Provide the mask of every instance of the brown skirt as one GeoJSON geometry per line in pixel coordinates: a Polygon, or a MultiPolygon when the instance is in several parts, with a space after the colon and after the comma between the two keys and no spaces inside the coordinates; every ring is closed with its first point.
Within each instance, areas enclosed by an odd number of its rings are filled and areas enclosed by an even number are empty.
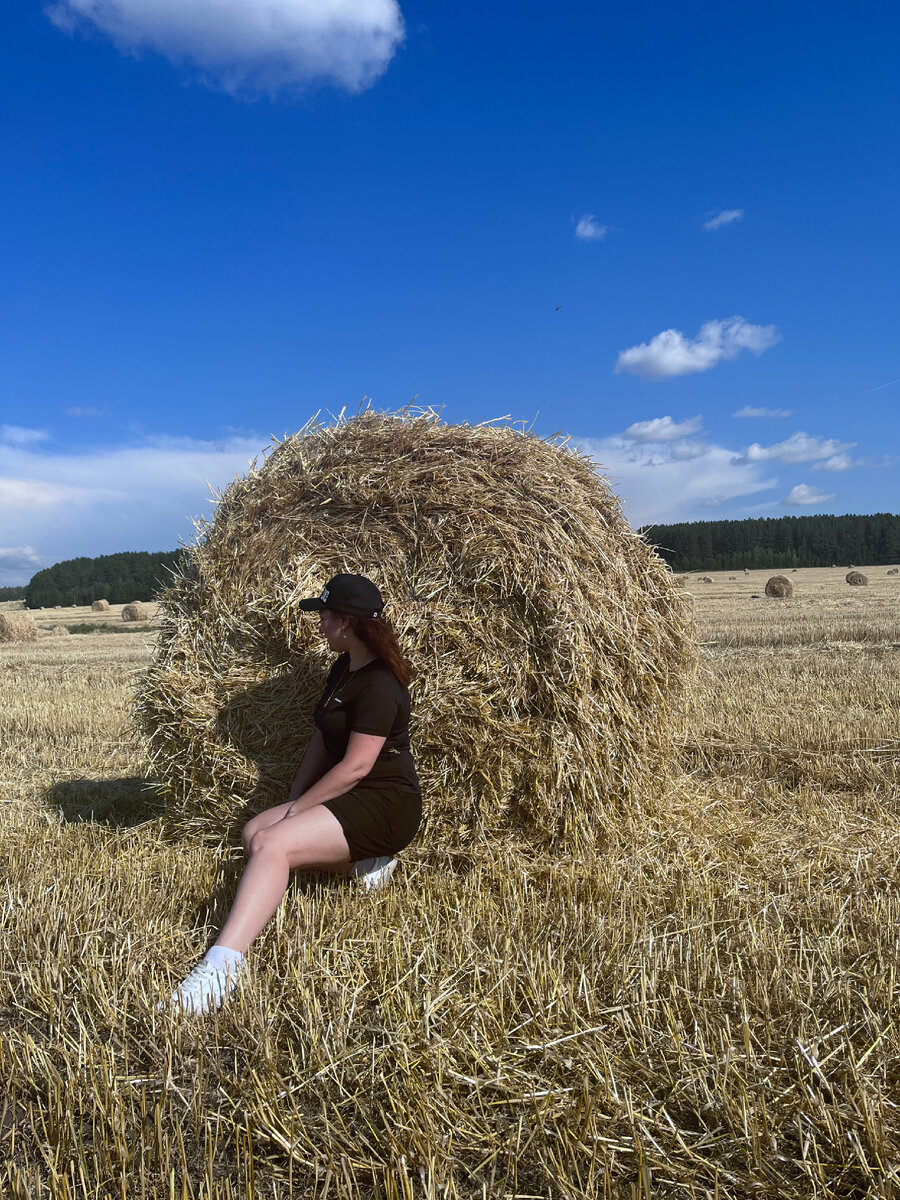
{"type": "Polygon", "coordinates": [[[409,790],[360,786],[323,803],[341,824],[353,861],[395,854],[411,842],[421,824],[422,810],[421,793],[409,790]]]}

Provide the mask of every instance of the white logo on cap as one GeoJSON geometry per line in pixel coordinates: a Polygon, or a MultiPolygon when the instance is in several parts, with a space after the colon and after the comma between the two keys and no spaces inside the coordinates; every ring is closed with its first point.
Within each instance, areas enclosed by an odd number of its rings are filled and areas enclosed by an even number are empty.
{"type": "Polygon", "coordinates": [[[327,602],[329,595],[329,590],[326,586],[321,594],[320,599],[323,602],[327,602]]]}

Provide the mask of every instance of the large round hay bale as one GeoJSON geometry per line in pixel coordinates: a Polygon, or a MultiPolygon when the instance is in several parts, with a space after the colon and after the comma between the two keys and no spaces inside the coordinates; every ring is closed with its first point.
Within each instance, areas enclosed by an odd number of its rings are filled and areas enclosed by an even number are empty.
{"type": "Polygon", "coordinates": [[[32,619],[28,614],[23,612],[13,611],[9,612],[0,612],[0,643],[25,642],[35,642],[37,638],[37,629],[32,619]]]}
{"type": "Polygon", "coordinates": [[[373,579],[387,601],[385,614],[413,668],[411,739],[427,813],[420,841],[456,846],[501,836],[584,848],[594,843],[619,805],[661,794],[673,761],[669,717],[688,663],[692,662],[691,602],[653,549],[624,519],[617,498],[589,459],[560,444],[501,425],[447,425],[432,412],[366,413],[328,426],[315,423],[273,447],[261,466],[230,484],[161,601],[162,628],[138,709],[172,828],[220,838],[255,810],[283,801],[313,728],[312,711],[331,659],[315,618],[297,607],[338,572],[361,573],[373,579]]]}
{"type": "Polygon", "coordinates": [[[708,576],[701,576],[697,581],[707,584],[713,583],[713,579],[708,576]]]}
{"type": "Polygon", "coordinates": [[[898,575],[898,568],[891,568],[885,573],[889,576],[898,575]]]}
{"type": "Polygon", "coordinates": [[[851,586],[868,586],[868,577],[864,574],[858,571],[851,571],[846,576],[844,581],[851,586]]]}
{"type": "Polygon", "coordinates": [[[793,585],[785,576],[777,575],[770,577],[765,586],[765,592],[766,596],[774,598],[790,598],[793,593],[793,585]]]}
{"type": "Polygon", "coordinates": [[[121,615],[121,620],[132,622],[149,620],[151,613],[150,606],[140,602],[132,602],[123,607],[121,615]]]}
{"type": "Polygon", "coordinates": [[[98,599],[93,601],[91,607],[93,612],[105,612],[110,610],[110,603],[105,599],[98,599]]]}

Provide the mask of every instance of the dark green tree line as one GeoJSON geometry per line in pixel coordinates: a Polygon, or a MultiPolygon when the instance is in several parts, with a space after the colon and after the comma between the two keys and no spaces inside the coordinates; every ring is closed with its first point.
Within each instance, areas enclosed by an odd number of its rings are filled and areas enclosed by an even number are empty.
{"type": "Polygon", "coordinates": [[[675,571],[748,569],[893,564],[900,562],[900,516],[888,512],[869,515],[820,515],[695,522],[649,526],[643,531],[675,571]]]}
{"type": "Polygon", "coordinates": [[[166,586],[180,558],[181,551],[164,552],[124,552],[92,558],[81,557],[61,562],[38,572],[32,577],[25,590],[26,608],[34,608],[90,604],[94,599],[105,598],[112,604],[150,600],[166,586]]]}

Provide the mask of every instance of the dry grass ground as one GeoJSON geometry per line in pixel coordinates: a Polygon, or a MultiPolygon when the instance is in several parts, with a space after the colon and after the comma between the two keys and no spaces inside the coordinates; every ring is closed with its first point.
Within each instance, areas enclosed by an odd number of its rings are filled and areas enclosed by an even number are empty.
{"type": "MultiPolygon", "coordinates": [[[[254,956],[253,977],[236,1003],[215,1018],[179,1024],[152,1011],[156,1000],[205,947],[233,892],[239,862],[233,852],[165,842],[128,721],[134,675],[147,660],[152,634],[46,636],[33,646],[0,646],[0,1194],[4,1197],[516,1197],[883,1197],[900,1195],[900,936],[898,757],[900,746],[900,578],[871,567],[869,588],[849,589],[842,570],[789,572],[796,593],[790,601],[758,599],[769,573],[711,573],[713,584],[691,582],[704,651],[681,729],[683,773],[653,811],[635,812],[597,859],[580,861],[491,854],[439,859],[419,844],[389,891],[369,897],[331,880],[299,879],[254,956]]],[[[89,609],[38,613],[39,625],[81,623],[89,609]]]]}

